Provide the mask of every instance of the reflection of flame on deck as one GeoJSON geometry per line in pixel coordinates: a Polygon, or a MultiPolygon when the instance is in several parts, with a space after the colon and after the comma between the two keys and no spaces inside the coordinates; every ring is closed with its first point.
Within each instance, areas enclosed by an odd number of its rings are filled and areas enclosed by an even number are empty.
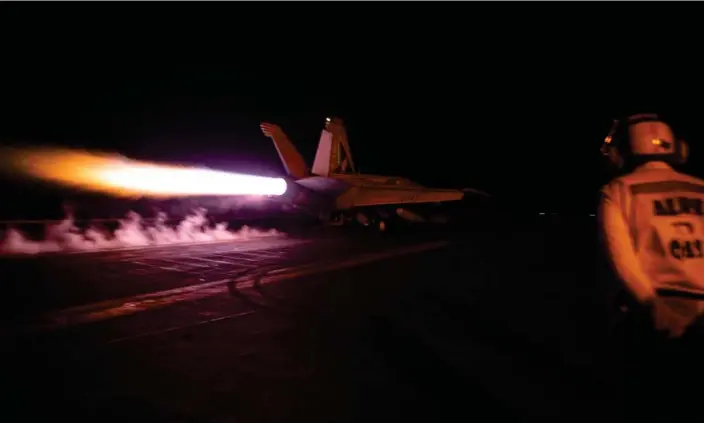
{"type": "Polygon", "coordinates": [[[44,180],[86,189],[118,195],[141,195],[160,196],[189,195],[282,195],[286,190],[286,182],[280,178],[272,178],[181,166],[156,164],[132,160],[113,154],[101,154],[65,149],[44,148],[40,149],[11,149],[3,152],[9,166],[19,173],[44,180]]]}

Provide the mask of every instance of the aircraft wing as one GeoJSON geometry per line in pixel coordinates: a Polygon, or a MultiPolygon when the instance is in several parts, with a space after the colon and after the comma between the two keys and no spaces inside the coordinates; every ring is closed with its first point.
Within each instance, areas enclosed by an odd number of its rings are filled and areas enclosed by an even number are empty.
{"type": "Polygon", "coordinates": [[[460,190],[417,188],[382,188],[360,187],[352,187],[338,198],[336,204],[337,208],[361,207],[365,206],[422,203],[455,201],[460,200],[464,197],[464,193],[460,190]]]}

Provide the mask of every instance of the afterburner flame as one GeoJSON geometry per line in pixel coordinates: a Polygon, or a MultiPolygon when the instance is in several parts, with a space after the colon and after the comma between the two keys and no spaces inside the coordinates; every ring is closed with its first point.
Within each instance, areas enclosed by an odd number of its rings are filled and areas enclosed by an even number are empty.
{"type": "Polygon", "coordinates": [[[10,158],[10,163],[16,170],[33,177],[76,187],[118,195],[141,195],[160,196],[197,195],[283,195],[287,187],[284,179],[241,174],[191,167],[159,164],[137,161],[113,154],[100,154],[92,152],[63,149],[12,150],[6,157],[10,158]]]}

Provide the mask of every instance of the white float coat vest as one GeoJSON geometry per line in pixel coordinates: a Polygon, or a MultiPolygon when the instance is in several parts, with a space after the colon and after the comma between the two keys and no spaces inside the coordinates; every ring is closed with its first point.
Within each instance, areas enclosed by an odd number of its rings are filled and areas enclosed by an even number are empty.
{"type": "Polygon", "coordinates": [[[599,212],[602,234],[612,266],[632,294],[641,301],[647,301],[656,295],[677,299],[695,300],[698,306],[693,308],[695,315],[702,311],[704,296],[704,181],[676,171],[664,162],[647,162],[626,175],[616,178],[603,188],[599,212]]]}

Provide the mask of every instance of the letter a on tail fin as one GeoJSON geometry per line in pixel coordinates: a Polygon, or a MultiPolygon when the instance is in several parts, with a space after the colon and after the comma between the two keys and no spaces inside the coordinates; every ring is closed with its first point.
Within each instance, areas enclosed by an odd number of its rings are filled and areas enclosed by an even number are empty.
{"type": "Polygon", "coordinates": [[[260,127],[262,131],[267,137],[271,138],[275,146],[287,173],[294,178],[300,179],[309,176],[306,162],[287,136],[278,125],[267,123],[261,123],[260,127]]]}

